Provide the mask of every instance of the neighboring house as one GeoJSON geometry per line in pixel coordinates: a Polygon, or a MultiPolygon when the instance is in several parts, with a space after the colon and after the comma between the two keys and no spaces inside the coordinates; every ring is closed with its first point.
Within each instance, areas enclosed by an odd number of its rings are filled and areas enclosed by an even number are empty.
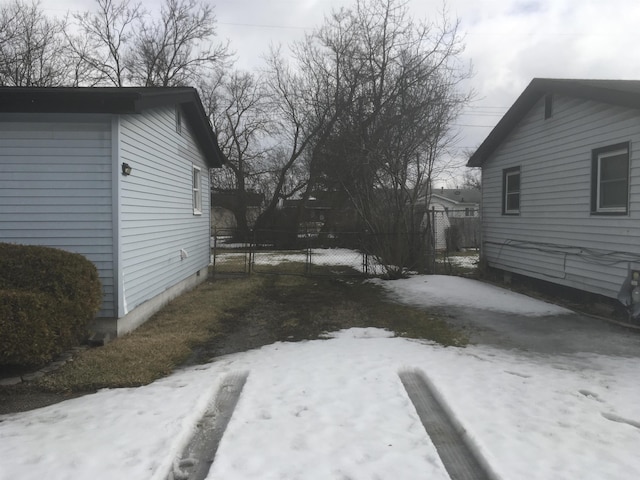
{"type": "Polygon", "coordinates": [[[198,95],[193,88],[21,88],[3,87],[0,91],[0,242],[53,246],[82,254],[97,265],[103,288],[103,302],[93,330],[119,335],[137,327],[171,299],[206,278],[210,257],[209,168],[221,166],[224,160],[198,95]]]}
{"type": "MultiPolygon", "coordinates": [[[[358,216],[357,211],[347,196],[347,195],[341,192],[335,192],[315,191],[307,200],[303,207],[300,220],[307,232],[312,233],[316,233],[322,231],[324,233],[348,232],[350,233],[358,230],[358,216]]],[[[285,211],[296,214],[302,203],[302,199],[287,199],[281,202],[281,208],[285,211]]]]}
{"type": "MultiPolygon", "coordinates": [[[[479,248],[479,212],[481,193],[479,189],[447,189],[443,188],[433,189],[426,205],[427,210],[432,217],[435,246],[437,250],[457,250],[461,248],[479,248]],[[455,229],[455,236],[452,232],[451,228],[455,229]]],[[[425,195],[423,191],[418,200],[418,204],[425,205],[425,195]]],[[[425,219],[422,224],[427,224],[425,219]]]]}
{"type": "Polygon", "coordinates": [[[628,304],[630,295],[629,277],[640,268],[640,81],[543,79],[534,79],[524,91],[469,160],[468,166],[482,167],[482,257],[492,267],[611,297],[617,297],[628,304]]]}
{"type": "Polygon", "coordinates": [[[479,212],[481,193],[479,189],[447,189],[441,188],[434,190],[431,194],[430,200],[428,203],[428,208],[434,207],[438,210],[443,210],[447,213],[448,217],[477,217],[479,212]]]}
{"type": "MultiPolygon", "coordinates": [[[[321,231],[330,219],[335,216],[335,210],[332,204],[332,199],[330,195],[320,193],[320,199],[313,195],[305,202],[300,220],[307,232],[313,233],[321,231]]],[[[303,200],[299,199],[287,199],[282,202],[282,208],[294,214],[298,211],[303,200]]]]}

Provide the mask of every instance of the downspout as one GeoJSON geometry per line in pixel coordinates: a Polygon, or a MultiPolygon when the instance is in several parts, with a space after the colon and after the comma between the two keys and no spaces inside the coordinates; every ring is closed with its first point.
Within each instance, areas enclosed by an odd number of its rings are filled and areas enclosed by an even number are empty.
{"type": "Polygon", "coordinates": [[[123,317],[127,313],[125,296],[124,295],[124,284],[122,262],[121,219],[121,203],[122,185],[120,139],[120,115],[112,115],[112,233],[113,255],[113,266],[114,288],[113,290],[115,315],[116,319],[123,317]]]}

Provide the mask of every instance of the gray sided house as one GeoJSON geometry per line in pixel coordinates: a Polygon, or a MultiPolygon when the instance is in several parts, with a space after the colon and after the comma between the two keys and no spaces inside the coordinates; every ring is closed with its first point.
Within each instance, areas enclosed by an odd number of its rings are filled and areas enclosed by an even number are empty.
{"type": "Polygon", "coordinates": [[[489,266],[622,300],[627,305],[631,296],[629,280],[634,270],[640,270],[640,81],[534,79],[471,157],[467,166],[482,167],[482,256],[489,266]]]}
{"type": "Polygon", "coordinates": [[[221,166],[224,160],[198,95],[193,88],[20,88],[0,87],[0,242],[51,246],[82,254],[97,266],[103,287],[103,303],[93,329],[119,336],[137,327],[171,299],[206,278],[210,257],[209,168],[221,166]]]}

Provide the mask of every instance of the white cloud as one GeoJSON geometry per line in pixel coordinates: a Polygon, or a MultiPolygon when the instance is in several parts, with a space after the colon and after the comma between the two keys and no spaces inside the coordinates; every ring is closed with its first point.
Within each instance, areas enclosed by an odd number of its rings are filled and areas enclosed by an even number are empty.
{"type": "MultiPolygon", "coordinates": [[[[458,123],[464,125],[484,125],[484,127],[460,127],[460,149],[475,147],[484,139],[501,116],[486,114],[493,112],[504,113],[531,80],[536,77],[581,78],[640,78],[640,64],[634,60],[633,53],[640,40],[640,32],[636,24],[640,14],[640,2],[630,0],[447,0],[445,7],[451,17],[461,19],[461,32],[465,35],[466,49],[462,58],[467,62],[472,61],[476,74],[468,84],[477,92],[476,103],[458,123]]],[[[355,4],[348,0],[273,0],[269,2],[258,0],[216,0],[215,4],[219,39],[230,39],[232,48],[237,52],[237,67],[250,70],[263,65],[262,56],[267,53],[270,44],[287,45],[320,24],[331,9],[355,4]]],[[[415,20],[437,17],[443,4],[421,0],[410,0],[408,4],[415,20]]],[[[75,9],[87,8],[86,0],[42,0],[42,7],[59,16],[66,8],[75,9]]],[[[162,0],[142,0],[148,10],[157,10],[162,0]]]]}

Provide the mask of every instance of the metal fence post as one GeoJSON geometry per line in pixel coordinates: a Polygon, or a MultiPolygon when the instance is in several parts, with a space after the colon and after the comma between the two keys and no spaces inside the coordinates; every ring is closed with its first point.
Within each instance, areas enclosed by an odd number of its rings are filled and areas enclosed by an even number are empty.
{"type": "Polygon", "coordinates": [[[253,269],[255,258],[255,249],[257,241],[256,238],[256,230],[252,229],[248,239],[249,240],[248,253],[248,263],[247,270],[249,275],[253,274],[253,269]]]}
{"type": "Polygon", "coordinates": [[[217,244],[217,230],[214,226],[213,235],[212,256],[212,261],[213,271],[215,274],[216,270],[216,258],[217,248],[216,250],[217,244]]]}
{"type": "Polygon", "coordinates": [[[311,243],[309,234],[308,227],[309,226],[305,225],[304,229],[306,252],[306,258],[305,273],[310,276],[311,270],[311,243]]]}
{"type": "Polygon", "coordinates": [[[433,259],[432,270],[437,275],[437,258],[436,260],[437,254],[437,228],[435,212],[435,208],[436,207],[432,206],[431,216],[432,234],[431,243],[432,241],[432,255],[433,259]]]}

